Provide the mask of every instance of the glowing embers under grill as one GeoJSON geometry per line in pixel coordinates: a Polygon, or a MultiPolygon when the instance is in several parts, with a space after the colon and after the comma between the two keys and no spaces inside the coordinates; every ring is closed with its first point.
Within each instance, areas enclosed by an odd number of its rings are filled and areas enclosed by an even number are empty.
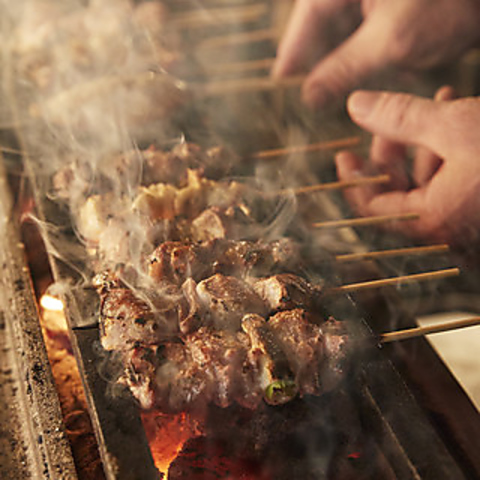
{"type": "Polygon", "coordinates": [[[169,418],[155,413],[144,414],[143,417],[156,465],[170,480],[185,479],[214,479],[218,478],[262,480],[308,478],[358,479],[383,478],[396,478],[391,467],[378,446],[372,432],[365,432],[357,410],[344,390],[329,398],[296,401],[289,405],[279,408],[266,407],[260,411],[253,412],[233,407],[226,409],[212,408],[202,422],[196,422],[183,416],[169,418]]]}

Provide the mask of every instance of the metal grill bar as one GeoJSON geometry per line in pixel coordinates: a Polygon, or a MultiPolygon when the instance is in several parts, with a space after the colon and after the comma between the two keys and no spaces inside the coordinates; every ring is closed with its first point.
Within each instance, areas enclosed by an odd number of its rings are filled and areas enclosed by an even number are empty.
{"type": "Polygon", "coordinates": [[[46,353],[32,289],[24,257],[24,252],[14,218],[11,198],[2,164],[0,165],[0,259],[2,270],[0,281],[0,421],[0,478],[5,479],[77,479],[70,447],[64,428],[60,407],[46,353]]]}

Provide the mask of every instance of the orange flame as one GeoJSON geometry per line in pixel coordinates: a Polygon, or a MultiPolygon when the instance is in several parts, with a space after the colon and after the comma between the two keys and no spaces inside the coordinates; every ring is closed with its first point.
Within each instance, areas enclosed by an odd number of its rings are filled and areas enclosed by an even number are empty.
{"type": "Polygon", "coordinates": [[[167,415],[154,411],[152,412],[142,412],[142,420],[155,465],[160,472],[167,474],[169,466],[179,453],[187,440],[196,436],[201,435],[196,421],[186,414],[172,415],[167,415]]]}

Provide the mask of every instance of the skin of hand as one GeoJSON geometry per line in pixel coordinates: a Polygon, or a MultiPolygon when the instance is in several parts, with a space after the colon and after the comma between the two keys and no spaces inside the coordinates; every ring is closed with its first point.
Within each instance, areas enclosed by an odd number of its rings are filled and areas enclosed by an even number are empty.
{"type": "Polygon", "coordinates": [[[323,52],[322,35],[326,26],[335,22],[353,5],[358,4],[362,12],[363,20],[357,29],[335,49],[316,59],[317,63],[309,73],[302,89],[302,95],[305,103],[314,107],[322,106],[332,99],[343,95],[366,79],[391,68],[408,69],[424,69],[447,63],[480,41],[480,0],[297,0],[285,33],[280,43],[272,75],[277,78],[299,73],[310,68],[312,50],[323,52]]]}
{"type": "Polygon", "coordinates": [[[452,99],[452,89],[442,88],[437,93],[435,101],[406,94],[379,92],[356,91],[350,96],[347,103],[349,114],[356,123],[374,135],[368,163],[352,152],[339,152],[336,157],[337,173],[340,180],[350,179],[373,170],[389,174],[391,179],[388,185],[380,187],[364,187],[346,190],[345,196],[356,213],[362,216],[419,213],[419,220],[386,223],[383,227],[423,241],[434,242],[446,242],[455,247],[469,248],[480,240],[480,136],[477,129],[480,124],[480,98],[452,99]],[[414,147],[413,168],[409,171],[407,149],[414,147]]]}

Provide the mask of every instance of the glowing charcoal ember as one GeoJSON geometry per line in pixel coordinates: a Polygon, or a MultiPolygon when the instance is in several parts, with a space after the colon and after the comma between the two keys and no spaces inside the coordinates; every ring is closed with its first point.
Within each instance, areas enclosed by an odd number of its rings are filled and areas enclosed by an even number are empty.
{"type": "Polygon", "coordinates": [[[150,410],[142,412],[142,421],[150,446],[155,465],[162,473],[166,474],[171,463],[177,456],[185,442],[190,439],[200,435],[198,422],[186,414],[170,415],[166,415],[159,412],[150,410]]]}
{"type": "Polygon", "coordinates": [[[193,480],[215,480],[220,478],[224,479],[239,480],[273,480],[267,473],[263,472],[259,465],[249,459],[240,458],[228,451],[224,442],[212,441],[205,437],[197,437],[186,442],[178,457],[174,460],[170,467],[168,476],[169,480],[178,480],[187,478],[193,480]]]}

